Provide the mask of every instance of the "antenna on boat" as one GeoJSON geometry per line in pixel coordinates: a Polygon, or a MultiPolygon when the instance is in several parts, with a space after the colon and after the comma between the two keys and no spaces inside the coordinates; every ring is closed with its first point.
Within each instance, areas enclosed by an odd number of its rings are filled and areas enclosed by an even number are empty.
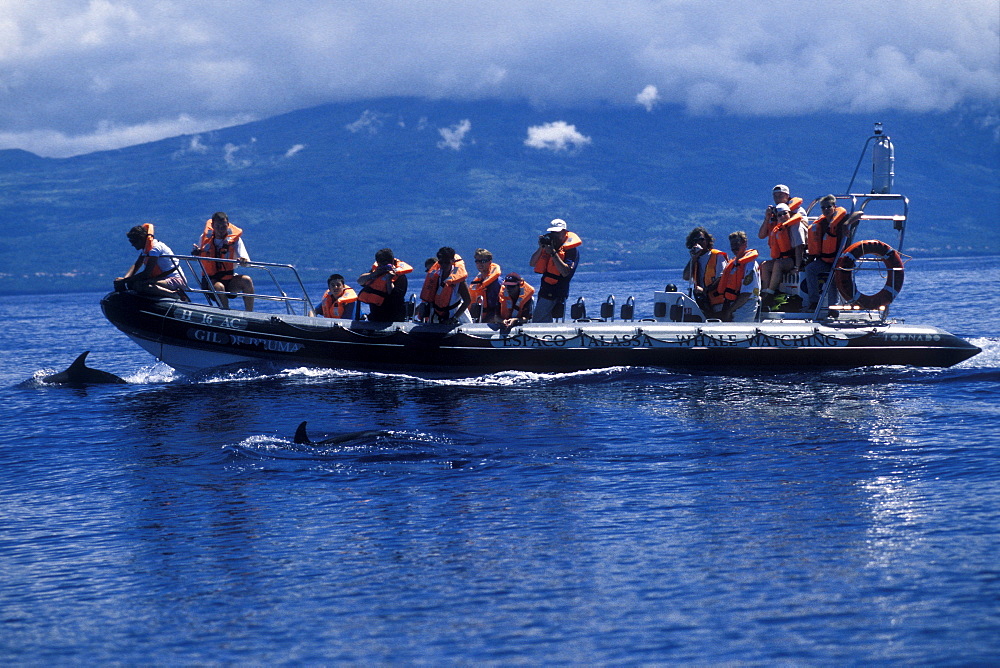
{"type": "Polygon", "coordinates": [[[864,146],[846,192],[850,193],[862,161],[870,143],[875,140],[872,152],[872,185],[871,194],[887,194],[892,192],[894,177],[894,149],[890,137],[883,134],[882,122],[875,122],[874,127],[874,134],[867,139],[864,146]]]}

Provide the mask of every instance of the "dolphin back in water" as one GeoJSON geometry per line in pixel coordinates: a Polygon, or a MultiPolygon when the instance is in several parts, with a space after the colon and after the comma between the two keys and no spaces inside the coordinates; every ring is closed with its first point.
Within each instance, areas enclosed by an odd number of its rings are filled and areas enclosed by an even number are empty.
{"type": "Polygon", "coordinates": [[[351,432],[331,437],[318,441],[312,441],[309,437],[306,430],[307,421],[303,421],[298,427],[295,434],[294,439],[294,444],[311,445],[327,445],[348,444],[372,442],[380,436],[384,436],[390,432],[376,430],[370,430],[351,432]]]}
{"type": "Polygon", "coordinates": [[[40,381],[46,384],[125,384],[126,381],[114,374],[86,366],[85,360],[90,351],[85,351],[77,357],[75,361],[64,371],[44,377],[40,381]]]}

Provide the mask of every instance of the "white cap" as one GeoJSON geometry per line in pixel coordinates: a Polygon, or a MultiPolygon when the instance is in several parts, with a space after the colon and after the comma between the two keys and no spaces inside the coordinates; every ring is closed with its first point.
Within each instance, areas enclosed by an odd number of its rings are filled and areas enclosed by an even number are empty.
{"type": "Polygon", "coordinates": [[[551,220],[549,228],[548,226],[547,232],[557,232],[567,230],[567,223],[563,220],[558,218],[551,220]]]}
{"type": "Polygon", "coordinates": [[[789,212],[790,214],[790,208],[787,204],[783,203],[779,204],[778,203],[775,207],[776,212],[789,212]]]}
{"type": "Polygon", "coordinates": [[[790,191],[787,185],[782,184],[778,184],[773,187],[772,192],[781,192],[786,194],[790,194],[790,191]]]}

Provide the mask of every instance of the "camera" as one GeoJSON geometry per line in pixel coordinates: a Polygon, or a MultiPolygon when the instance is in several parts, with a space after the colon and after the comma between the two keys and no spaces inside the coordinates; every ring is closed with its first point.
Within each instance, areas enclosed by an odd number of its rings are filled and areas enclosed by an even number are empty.
{"type": "Polygon", "coordinates": [[[547,247],[551,246],[551,239],[548,234],[542,234],[544,235],[539,235],[538,240],[539,245],[542,246],[547,247]]]}

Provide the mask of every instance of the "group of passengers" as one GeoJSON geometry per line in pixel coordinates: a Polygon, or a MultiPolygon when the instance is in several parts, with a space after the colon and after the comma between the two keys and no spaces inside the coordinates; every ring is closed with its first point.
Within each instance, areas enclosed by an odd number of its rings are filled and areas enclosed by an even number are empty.
{"type": "MultiPolygon", "coordinates": [[[[725,321],[744,322],[756,320],[758,310],[769,310],[773,307],[784,276],[790,272],[805,272],[806,293],[799,310],[812,313],[820,301],[821,281],[828,280],[840,245],[849,228],[847,210],[838,206],[835,195],[827,195],[820,200],[821,215],[810,223],[806,217],[802,198],[791,197],[789,187],[779,183],[772,190],[773,204],[768,207],[758,233],[758,238],[767,240],[770,259],[758,264],[758,252],[748,247],[746,232],[735,231],[729,235],[732,260],[724,251],[714,248],[714,237],[703,227],[695,227],[688,235],[686,241],[691,257],[684,270],[683,279],[691,282],[691,293],[706,317],[725,321]]],[[[827,307],[833,302],[835,291],[830,288],[827,292],[827,307]]]]}
{"type": "MultiPolygon", "coordinates": [[[[820,202],[822,214],[809,224],[801,197],[791,197],[788,187],[780,183],[772,188],[773,205],[768,206],[757,236],[767,241],[771,258],[759,264],[757,251],[749,247],[746,233],[739,230],[728,235],[732,256],[714,247],[714,237],[703,227],[694,227],[685,240],[691,256],[682,275],[692,285],[692,295],[707,318],[738,322],[755,321],[759,309],[771,309],[785,274],[804,270],[807,294],[800,309],[810,313],[819,302],[821,280],[828,279],[841,242],[848,228],[846,209],[836,206],[836,196],[826,195],[820,202]]],[[[473,256],[478,274],[469,281],[465,262],[452,247],[445,246],[425,262],[425,276],[413,317],[418,321],[454,323],[475,321],[510,326],[527,322],[550,322],[562,316],[573,276],[579,263],[581,240],[562,219],[555,219],[538,239],[538,245],[528,261],[541,280],[537,291],[516,272],[504,274],[488,249],[479,248],[473,256]]],[[[359,303],[367,304],[369,321],[400,322],[407,319],[408,276],[414,267],[397,258],[390,248],[377,250],[371,269],[358,277],[359,290],[348,286],[343,275],[332,273],[315,316],[334,318],[360,318],[359,303]]],[[[253,311],[254,285],[249,275],[236,273],[236,266],[250,263],[240,228],[232,224],[224,212],[216,212],[205,224],[200,240],[190,253],[201,258],[201,286],[210,299],[227,309],[231,298],[242,296],[246,311],[253,311]]],[[[116,289],[130,288],[144,294],[188,300],[186,277],[169,247],[155,239],[152,223],[133,227],[126,234],[131,245],[141,252],[138,259],[125,275],[115,280],[116,289]]],[[[827,305],[833,302],[834,290],[828,290],[827,305]]]]}
{"type": "MultiPolygon", "coordinates": [[[[425,262],[425,276],[414,318],[424,322],[471,322],[470,307],[474,307],[476,322],[500,323],[508,327],[529,322],[551,322],[562,313],[572,278],[579,263],[581,240],[562,219],[554,219],[538,240],[538,247],[529,259],[534,271],[541,275],[538,291],[516,272],[503,273],[490,251],[480,248],[473,255],[478,274],[467,284],[468,273],[463,258],[446,245],[425,262]]],[[[359,291],[348,286],[343,275],[334,273],[327,280],[327,288],[317,310],[309,315],[332,318],[359,317],[358,302],[368,305],[368,320],[380,322],[400,322],[408,319],[407,307],[408,277],[414,267],[395,257],[390,247],[377,251],[371,269],[358,277],[359,291]]],[[[253,311],[254,285],[250,276],[236,273],[236,265],[246,266],[250,261],[242,236],[242,230],[231,223],[224,212],[216,212],[206,223],[201,238],[192,248],[191,254],[199,257],[202,270],[201,287],[211,299],[227,309],[231,298],[242,295],[246,311],[253,311]]],[[[182,268],[169,247],[155,238],[153,224],[133,226],[126,234],[130,244],[140,252],[138,259],[124,276],[115,279],[116,290],[131,289],[142,294],[159,297],[173,297],[187,301],[188,284],[182,268]]]]}
{"type": "MultiPolygon", "coordinates": [[[[254,302],[254,286],[251,276],[235,273],[235,265],[247,266],[251,261],[242,238],[242,230],[229,222],[228,216],[223,212],[217,212],[206,222],[199,241],[192,246],[191,254],[199,257],[202,268],[201,288],[210,291],[211,298],[224,308],[228,308],[229,298],[243,295],[245,310],[252,311],[254,302]]],[[[186,292],[188,285],[183,269],[168,246],[155,238],[154,226],[148,223],[132,227],[127,233],[128,242],[140,252],[138,259],[124,275],[114,280],[116,290],[131,289],[142,294],[161,297],[173,297],[189,302],[186,292]]]]}
{"type": "MultiPolygon", "coordinates": [[[[450,323],[468,322],[499,323],[507,327],[530,322],[550,322],[561,313],[569,293],[570,282],[579,263],[581,238],[569,230],[564,219],[554,219],[538,240],[538,247],[529,259],[534,271],[542,276],[536,299],[536,289],[517,272],[504,273],[488,249],[476,249],[473,258],[478,273],[471,280],[463,258],[450,246],[442,247],[424,263],[425,273],[413,319],[423,322],[450,323]]],[[[377,250],[371,269],[358,277],[359,291],[347,287],[341,274],[331,275],[317,315],[328,317],[356,317],[358,302],[368,305],[370,321],[399,322],[408,319],[406,296],[409,289],[408,277],[414,267],[397,257],[389,247],[377,250]]]]}

